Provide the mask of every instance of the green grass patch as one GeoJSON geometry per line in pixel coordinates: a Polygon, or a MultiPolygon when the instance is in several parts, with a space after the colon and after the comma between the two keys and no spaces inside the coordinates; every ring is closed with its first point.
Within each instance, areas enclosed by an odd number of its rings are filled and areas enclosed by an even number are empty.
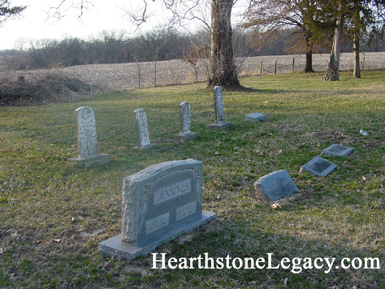
{"type": "Polygon", "coordinates": [[[196,257],[208,252],[211,257],[266,257],[266,253],[274,253],[274,259],[316,257],[354,258],[379,257],[383,265],[385,254],[385,227],[384,223],[385,179],[384,155],[385,151],[385,84],[383,71],[365,72],[362,79],[355,79],[343,71],[339,82],[324,82],[321,74],[282,74],[242,79],[242,84],[251,90],[224,92],[225,119],[233,123],[233,128],[222,132],[213,132],[206,126],[214,121],[212,91],[205,89],[203,84],[143,89],[105,94],[77,102],[23,107],[1,107],[0,119],[0,287],[13,288],[256,288],[383,288],[384,270],[332,270],[327,274],[322,270],[305,270],[298,274],[285,270],[201,270],[153,270],[151,256],[131,261],[118,261],[100,256],[97,243],[120,233],[122,179],[151,165],[166,161],[191,158],[204,161],[203,208],[218,213],[218,220],[158,248],[156,252],[168,252],[167,258],[196,257]],[[68,158],[77,156],[75,109],[87,105],[95,110],[99,152],[111,154],[112,162],[107,165],[80,170],[67,162],[68,158]],[[280,169],[288,171],[302,194],[276,211],[264,203],[252,185],[260,177],[280,169]],[[328,157],[339,169],[323,179],[300,172],[300,167],[333,143],[353,147],[354,153],[345,158],[328,157]],[[132,150],[136,143],[134,112],[138,108],[146,109],[151,140],[158,145],[150,151],[140,152],[132,150]],[[195,141],[185,142],[172,138],[179,131],[179,105],[183,100],[191,103],[192,130],[200,135],[195,141]],[[244,123],[244,114],[260,112],[268,115],[268,121],[257,123],[244,123]],[[360,135],[360,128],[370,133],[367,137],[360,135]]]}

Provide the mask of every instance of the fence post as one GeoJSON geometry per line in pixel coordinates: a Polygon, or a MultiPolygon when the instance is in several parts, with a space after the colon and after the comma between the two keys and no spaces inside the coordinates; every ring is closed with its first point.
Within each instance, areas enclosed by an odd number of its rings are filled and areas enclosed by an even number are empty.
{"type": "Polygon", "coordinates": [[[292,72],[295,72],[295,60],[293,57],[292,64],[292,72]]]}
{"type": "Polygon", "coordinates": [[[263,63],[261,60],[260,67],[260,75],[264,74],[263,73],[263,63]]]}
{"type": "Polygon", "coordinates": [[[277,74],[277,61],[275,61],[274,75],[275,74],[277,74]]]}

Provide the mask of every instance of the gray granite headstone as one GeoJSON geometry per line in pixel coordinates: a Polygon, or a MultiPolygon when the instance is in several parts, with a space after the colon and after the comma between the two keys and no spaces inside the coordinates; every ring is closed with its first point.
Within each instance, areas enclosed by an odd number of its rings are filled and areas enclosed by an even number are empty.
{"type": "Polygon", "coordinates": [[[219,86],[215,86],[214,89],[214,99],[215,119],[215,123],[209,125],[208,127],[212,129],[217,130],[217,129],[222,130],[226,128],[231,126],[231,122],[226,122],[224,119],[224,110],[223,103],[222,88],[219,86]]]}
{"type": "Polygon", "coordinates": [[[264,176],[255,182],[254,185],[255,189],[258,190],[266,201],[275,201],[284,197],[288,197],[290,195],[299,191],[297,187],[286,170],[279,170],[264,176]]]}
{"type": "Polygon", "coordinates": [[[164,162],[147,168],[131,176],[124,178],[123,182],[121,234],[100,243],[99,248],[102,253],[119,258],[133,259],[138,256],[148,254],[160,245],[184,233],[192,230],[216,218],[216,214],[202,210],[202,192],[203,162],[190,159],[188,160],[164,162]]]}
{"type": "Polygon", "coordinates": [[[136,149],[147,149],[152,147],[152,145],[150,142],[149,133],[148,129],[146,113],[144,109],[137,109],[134,111],[135,117],[136,129],[138,146],[133,148],[136,149]]]}
{"type": "Polygon", "coordinates": [[[267,115],[260,113],[257,112],[253,113],[245,115],[245,121],[248,122],[256,122],[263,121],[267,119],[267,115]]]}
{"type": "Polygon", "coordinates": [[[345,157],[353,152],[353,149],[348,147],[343,146],[336,144],[334,144],[322,150],[322,155],[337,156],[341,157],[345,157]]]}
{"type": "Polygon", "coordinates": [[[321,157],[317,156],[309,162],[302,166],[302,170],[317,176],[325,177],[326,176],[332,172],[337,168],[337,165],[321,157]]]}
{"type": "Polygon", "coordinates": [[[84,167],[89,167],[96,164],[103,164],[109,162],[110,158],[108,154],[98,154],[97,142],[96,127],[94,112],[91,107],[84,106],[79,108],[75,110],[77,121],[77,134],[79,153],[79,157],[74,158],[70,158],[69,161],[75,163],[79,166],[84,167]]]}
{"type": "Polygon", "coordinates": [[[175,137],[180,138],[187,140],[193,139],[197,137],[196,133],[190,131],[191,127],[190,116],[190,103],[188,102],[182,102],[180,105],[180,130],[179,134],[176,134],[175,137]]]}

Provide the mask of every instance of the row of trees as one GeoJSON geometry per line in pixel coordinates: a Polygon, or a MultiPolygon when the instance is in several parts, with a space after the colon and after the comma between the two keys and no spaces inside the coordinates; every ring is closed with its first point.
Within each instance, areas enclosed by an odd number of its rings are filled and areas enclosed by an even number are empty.
{"type": "MultiPolygon", "coordinates": [[[[243,26],[254,31],[255,41],[259,47],[262,43],[266,43],[281,31],[295,26],[293,35],[298,35],[298,30],[302,36],[302,41],[307,58],[306,72],[312,72],[311,56],[315,47],[331,47],[331,56],[325,80],[338,80],[339,60],[339,55],[341,51],[343,35],[352,35],[356,62],[359,63],[360,39],[373,27],[379,27],[378,23],[380,18],[384,16],[385,0],[294,0],[252,0],[246,15],[247,20],[243,26]]],[[[210,23],[194,12],[209,2],[198,0],[177,0],[171,1],[161,0],[167,10],[172,12],[174,21],[198,19],[204,23],[210,36],[209,52],[211,71],[208,82],[210,86],[219,85],[227,87],[239,86],[237,71],[234,61],[235,56],[233,48],[234,36],[231,23],[232,9],[237,0],[210,0],[211,16],[210,23]]],[[[111,54],[105,61],[141,60],[144,56],[139,56],[139,51],[150,51],[150,55],[155,55],[154,60],[161,59],[162,49],[167,46],[167,41],[162,40],[159,33],[150,42],[156,46],[134,52],[123,49],[123,57],[111,54]]],[[[97,51],[105,43],[109,43],[108,49],[113,46],[108,40],[112,40],[121,51],[121,40],[106,35],[105,39],[92,50],[97,51]]],[[[60,54],[65,65],[77,64],[86,60],[80,60],[80,56],[75,59],[68,60],[62,50],[60,54]]],[[[140,16],[131,15],[140,24],[146,22],[147,1],[143,0],[145,4],[144,9],[140,16]]],[[[205,56],[202,52],[207,45],[205,41],[190,52],[198,56],[205,56]]],[[[5,15],[12,15],[20,13],[25,7],[20,7],[16,10],[12,11],[7,0],[0,0],[9,5],[5,15]]],[[[49,44],[38,48],[32,46],[31,50],[36,56],[39,51],[52,50],[49,44]]],[[[81,13],[83,13],[84,2],[81,1],[81,13]]],[[[184,47],[180,42],[178,45],[183,52],[184,47]]],[[[359,78],[359,72],[355,71],[355,75],[359,78]]],[[[73,42],[63,46],[72,46],[73,42]]],[[[170,46],[177,46],[174,41],[170,46]]],[[[63,0],[60,5],[69,1],[63,0]]],[[[94,55],[100,55],[95,51],[94,55]]],[[[293,41],[297,44],[302,42],[293,41]]]]}
{"type": "Polygon", "coordinates": [[[385,0],[323,0],[319,1],[315,0],[299,0],[295,1],[285,0],[272,0],[268,1],[260,0],[253,0],[246,14],[247,19],[243,26],[246,28],[253,29],[255,42],[260,46],[268,43],[277,33],[281,29],[285,27],[297,27],[300,33],[300,36],[293,34],[298,43],[303,46],[302,50],[306,53],[306,63],[305,72],[312,72],[312,55],[315,47],[331,48],[331,55],[326,75],[324,80],[339,80],[339,56],[342,49],[343,37],[346,36],[352,40],[355,55],[354,64],[355,62],[354,76],[360,77],[359,64],[360,41],[363,37],[378,34],[378,30],[383,31],[383,27],[385,0]]]}

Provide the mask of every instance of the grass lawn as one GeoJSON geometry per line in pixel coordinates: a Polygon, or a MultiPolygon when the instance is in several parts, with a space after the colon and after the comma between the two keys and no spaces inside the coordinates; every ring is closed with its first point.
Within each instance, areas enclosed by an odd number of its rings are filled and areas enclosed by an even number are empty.
{"type": "Polygon", "coordinates": [[[224,92],[225,120],[233,123],[233,128],[222,132],[212,132],[207,127],[214,119],[212,91],[206,90],[204,84],[143,89],[105,94],[73,103],[18,107],[0,107],[0,288],[9,288],[242,288],[385,288],[385,188],[385,71],[365,71],[362,79],[352,79],[351,72],[342,74],[339,82],[323,82],[323,74],[281,74],[242,79],[242,84],[253,90],[238,92],[224,92]],[[191,158],[204,162],[203,209],[218,213],[218,220],[158,248],[157,253],[168,253],[167,258],[196,257],[207,252],[212,257],[265,257],[273,252],[275,263],[285,257],[336,258],[379,258],[382,269],[333,269],[328,273],[315,269],[306,269],[297,275],[289,269],[240,269],[206,270],[152,269],[152,256],[132,261],[117,261],[102,256],[98,250],[98,243],[120,233],[122,179],[158,162],[191,158]],[[86,169],[76,168],[67,162],[68,158],[77,156],[75,109],[84,105],[94,108],[98,135],[99,153],[109,153],[113,160],[110,164],[86,169]],[[280,209],[272,209],[254,190],[253,183],[265,174],[281,169],[288,171],[301,193],[296,199],[282,205],[280,209]],[[324,179],[300,172],[300,167],[333,143],[353,147],[354,153],[345,158],[328,157],[339,169],[324,179]],[[157,145],[153,150],[141,152],[132,150],[136,143],[133,111],[138,108],[146,109],[151,141],[157,145]],[[192,131],[199,133],[199,138],[189,143],[172,138],[179,130],[179,105],[183,100],[191,103],[192,131]],[[268,114],[268,121],[257,123],[244,123],[244,114],[259,112],[268,114]],[[361,128],[370,134],[365,137],[360,134],[361,128]]]}

